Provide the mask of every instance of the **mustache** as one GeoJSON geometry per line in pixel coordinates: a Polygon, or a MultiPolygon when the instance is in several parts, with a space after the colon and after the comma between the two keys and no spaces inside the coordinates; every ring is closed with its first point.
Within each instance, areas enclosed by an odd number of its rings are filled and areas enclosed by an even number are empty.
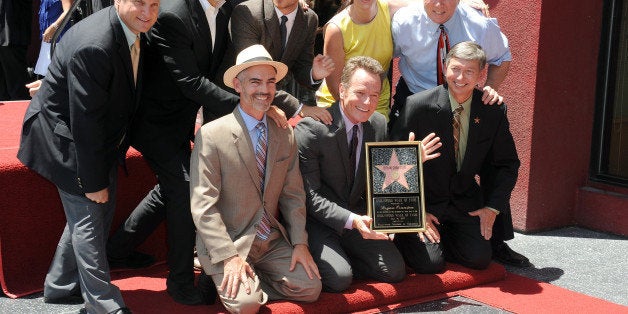
{"type": "Polygon", "coordinates": [[[269,97],[272,95],[269,93],[264,93],[258,92],[260,93],[255,93],[254,96],[264,96],[269,97]]]}

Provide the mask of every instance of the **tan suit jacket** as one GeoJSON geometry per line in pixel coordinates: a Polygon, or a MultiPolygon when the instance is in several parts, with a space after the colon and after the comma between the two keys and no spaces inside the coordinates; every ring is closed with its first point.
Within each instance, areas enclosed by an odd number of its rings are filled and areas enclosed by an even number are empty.
{"type": "Polygon", "coordinates": [[[279,230],[291,245],[307,244],[305,198],[303,183],[298,165],[297,148],[292,128],[279,129],[274,122],[268,120],[268,144],[266,177],[263,197],[260,188],[253,145],[240,112],[237,107],[233,113],[204,125],[197,133],[191,160],[190,174],[191,204],[192,215],[197,228],[197,253],[206,273],[210,275],[223,273],[223,260],[238,254],[245,259],[255,238],[256,230],[264,209],[270,214],[273,226],[279,230]],[[283,225],[274,218],[282,216],[283,225]]]}

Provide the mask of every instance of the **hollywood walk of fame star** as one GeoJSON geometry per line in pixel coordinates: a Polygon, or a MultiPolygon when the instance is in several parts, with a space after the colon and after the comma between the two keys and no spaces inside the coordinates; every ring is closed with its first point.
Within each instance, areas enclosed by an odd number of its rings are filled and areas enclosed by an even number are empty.
{"type": "Polygon", "coordinates": [[[382,190],[386,189],[388,186],[394,182],[397,182],[407,189],[410,189],[405,176],[406,172],[412,169],[416,165],[400,165],[397,155],[395,150],[393,149],[392,155],[388,165],[376,165],[376,168],[383,172],[385,174],[385,178],[383,183],[382,190]]]}

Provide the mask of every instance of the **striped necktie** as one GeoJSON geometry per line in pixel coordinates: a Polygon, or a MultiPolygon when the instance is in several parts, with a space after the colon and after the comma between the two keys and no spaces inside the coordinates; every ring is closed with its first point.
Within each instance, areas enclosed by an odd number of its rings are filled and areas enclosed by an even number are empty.
{"type": "Polygon", "coordinates": [[[438,41],[437,54],[437,84],[441,85],[445,83],[445,59],[450,47],[448,36],[443,24],[440,24],[439,29],[440,27],[440,33],[438,41]]]}
{"type": "MultiPolygon", "coordinates": [[[[256,126],[259,136],[255,147],[256,165],[257,163],[258,174],[260,178],[260,188],[263,196],[264,190],[265,171],[266,165],[267,141],[266,128],[263,122],[259,122],[256,126]]],[[[268,214],[264,208],[264,212],[260,221],[257,228],[257,237],[263,240],[267,240],[271,230],[270,226],[271,226],[270,220],[268,214]]]]}
{"type": "Polygon", "coordinates": [[[458,171],[459,169],[461,164],[459,148],[459,143],[461,123],[461,119],[460,116],[463,110],[464,110],[463,106],[459,105],[453,112],[453,119],[452,123],[453,129],[453,136],[454,142],[455,158],[458,171]]]}

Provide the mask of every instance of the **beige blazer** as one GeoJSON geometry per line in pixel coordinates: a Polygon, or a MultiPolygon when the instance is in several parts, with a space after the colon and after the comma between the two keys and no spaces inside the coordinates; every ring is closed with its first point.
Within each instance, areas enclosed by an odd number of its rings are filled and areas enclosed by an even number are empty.
{"type": "Polygon", "coordinates": [[[197,133],[191,159],[190,175],[191,205],[192,216],[197,229],[197,253],[206,273],[210,275],[223,272],[223,260],[238,254],[245,259],[255,238],[256,230],[264,209],[272,216],[272,223],[292,245],[307,244],[305,198],[302,178],[298,167],[297,148],[292,128],[284,129],[279,128],[270,119],[268,125],[268,144],[266,177],[263,197],[261,191],[257,171],[253,145],[239,110],[236,108],[233,113],[204,125],[197,133]],[[283,226],[275,217],[282,217],[283,226]]]}

